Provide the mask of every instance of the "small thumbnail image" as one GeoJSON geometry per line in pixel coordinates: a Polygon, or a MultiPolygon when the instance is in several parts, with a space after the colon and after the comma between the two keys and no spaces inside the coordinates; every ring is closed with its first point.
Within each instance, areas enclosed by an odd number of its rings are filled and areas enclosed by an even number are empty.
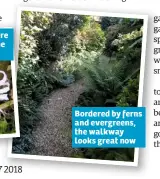
{"type": "Polygon", "coordinates": [[[16,102],[16,95],[13,94],[16,94],[15,88],[14,86],[16,85],[15,76],[12,76],[12,65],[13,62],[7,61],[0,61],[0,138],[7,137],[11,136],[11,137],[15,135],[15,137],[17,132],[18,134],[18,130],[16,130],[16,122],[15,117],[16,119],[18,118],[15,108],[18,106],[15,106],[16,102]],[[14,85],[13,83],[14,81],[14,85]]]}

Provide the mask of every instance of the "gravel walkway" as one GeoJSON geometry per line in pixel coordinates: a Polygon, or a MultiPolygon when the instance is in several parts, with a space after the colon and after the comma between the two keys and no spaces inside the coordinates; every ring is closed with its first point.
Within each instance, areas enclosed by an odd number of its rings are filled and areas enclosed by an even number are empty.
{"type": "Polygon", "coordinates": [[[36,129],[33,132],[33,142],[35,146],[30,152],[30,154],[35,155],[49,156],[53,156],[70,157],[78,152],[78,149],[72,149],[71,142],[71,108],[75,105],[75,101],[77,100],[79,96],[84,90],[83,81],[79,81],[75,83],[66,88],[56,90],[51,93],[49,97],[45,99],[40,107],[41,114],[42,118],[36,129]]]}

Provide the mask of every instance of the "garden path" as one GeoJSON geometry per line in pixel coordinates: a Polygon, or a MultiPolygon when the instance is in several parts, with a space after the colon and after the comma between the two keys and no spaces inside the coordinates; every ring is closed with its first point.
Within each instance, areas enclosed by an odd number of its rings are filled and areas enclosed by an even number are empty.
{"type": "Polygon", "coordinates": [[[84,89],[84,82],[81,80],[76,82],[65,88],[55,90],[48,96],[50,97],[45,98],[42,104],[39,109],[40,111],[41,120],[36,128],[33,132],[33,142],[34,146],[32,150],[30,151],[32,155],[53,156],[70,157],[74,154],[75,154],[80,150],[76,149],[73,149],[71,145],[71,110],[72,106],[75,106],[75,102],[78,98],[81,93],[83,93],[84,89]]]}

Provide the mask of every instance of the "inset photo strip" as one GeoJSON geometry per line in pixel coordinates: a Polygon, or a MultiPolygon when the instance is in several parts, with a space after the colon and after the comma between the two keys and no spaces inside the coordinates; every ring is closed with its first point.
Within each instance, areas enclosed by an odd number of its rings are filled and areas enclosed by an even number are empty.
{"type": "Polygon", "coordinates": [[[20,136],[19,127],[18,108],[17,95],[15,69],[15,62],[13,61],[0,61],[0,138],[7,138],[14,137],[18,137],[20,136]]]}
{"type": "Polygon", "coordinates": [[[133,107],[142,106],[143,86],[147,29],[147,24],[148,16],[144,15],[123,14],[115,13],[85,11],[35,8],[19,8],[18,14],[17,31],[19,34],[18,40],[17,79],[18,104],[20,123],[20,138],[14,138],[9,144],[9,157],[14,158],[18,158],[59,161],[102,164],[133,166],[137,166],[138,160],[138,149],[130,148],[72,148],[72,107],[133,107]]]}

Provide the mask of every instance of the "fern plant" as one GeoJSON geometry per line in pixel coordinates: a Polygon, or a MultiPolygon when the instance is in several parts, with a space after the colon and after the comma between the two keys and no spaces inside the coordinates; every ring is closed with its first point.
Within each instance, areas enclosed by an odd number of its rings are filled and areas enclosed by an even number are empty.
{"type": "Polygon", "coordinates": [[[139,72],[139,67],[135,64],[137,63],[133,64],[125,60],[119,60],[121,61],[115,60],[102,60],[100,57],[92,62],[87,62],[83,64],[83,68],[82,72],[81,72],[86,84],[87,90],[81,95],[80,96],[78,102],[77,100],[77,105],[79,104],[87,106],[87,105],[92,106],[92,105],[99,106],[99,105],[103,106],[108,105],[112,103],[112,104],[116,105],[116,98],[118,94],[122,91],[124,87],[131,78],[139,72]]]}

